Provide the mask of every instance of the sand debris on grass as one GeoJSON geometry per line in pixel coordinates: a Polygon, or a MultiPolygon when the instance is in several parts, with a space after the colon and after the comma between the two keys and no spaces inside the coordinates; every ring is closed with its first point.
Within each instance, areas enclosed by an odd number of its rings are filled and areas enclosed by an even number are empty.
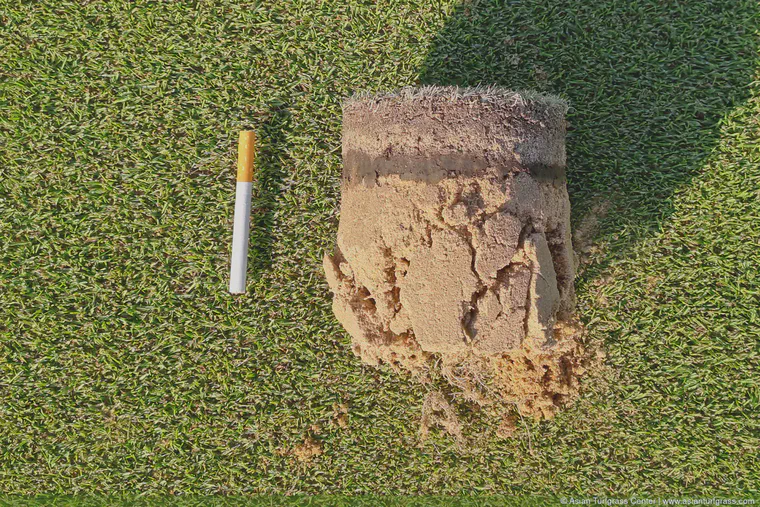
{"type": "Polygon", "coordinates": [[[420,425],[420,439],[422,443],[426,440],[431,428],[435,427],[439,427],[456,440],[460,444],[464,443],[463,429],[459,418],[453,406],[446,399],[442,392],[436,391],[431,391],[427,395],[423,403],[422,410],[422,415],[420,425]]]}
{"type": "Polygon", "coordinates": [[[512,414],[507,415],[503,416],[496,433],[497,436],[505,439],[510,438],[514,435],[517,430],[517,424],[518,418],[512,414]]]}
{"type": "Polygon", "coordinates": [[[294,447],[291,454],[301,463],[308,463],[314,458],[323,454],[323,448],[321,443],[317,440],[310,436],[307,436],[304,442],[294,447]]]}
{"type": "Polygon", "coordinates": [[[343,428],[347,428],[349,423],[348,412],[348,406],[344,403],[339,404],[335,403],[333,406],[333,421],[338,427],[343,428]]]}

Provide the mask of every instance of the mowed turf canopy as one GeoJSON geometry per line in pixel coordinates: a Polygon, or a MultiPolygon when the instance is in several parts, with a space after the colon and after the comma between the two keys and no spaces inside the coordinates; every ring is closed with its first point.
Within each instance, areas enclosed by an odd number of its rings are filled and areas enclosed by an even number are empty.
{"type": "Polygon", "coordinates": [[[760,12],[756,1],[620,1],[332,2],[271,1],[262,3],[22,2],[0,0],[0,490],[7,493],[427,493],[748,495],[758,493],[760,429],[759,275],[760,253],[760,103],[758,39],[760,12]],[[419,436],[422,401],[438,380],[425,387],[388,369],[366,367],[350,352],[349,339],[333,316],[320,261],[335,239],[339,201],[341,100],[359,90],[376,91],[415,85],[494,85],[554,93],[568,100],[567,172],[574,227],[583,259],[576,285],[587,342],[606,351],[606,368],[586,379],[581,399],[549,421],[520,420],[511,438],[495,437],[496,420],[462,410],[466,448],[434,429],[422,445],[419,436]],[[246,296],[227,294],[237,131],[251,128],[259,138],[246,296]]]}

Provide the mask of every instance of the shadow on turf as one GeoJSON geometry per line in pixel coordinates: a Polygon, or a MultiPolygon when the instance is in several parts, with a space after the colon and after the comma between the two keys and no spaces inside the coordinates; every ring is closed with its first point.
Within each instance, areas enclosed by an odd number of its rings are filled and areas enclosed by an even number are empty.
{"type": "Polygon", "coordinates": [[[256,129],[257,141],[256,169],[251,208],[251,222],[249,246],[249,277],[254,280],[258,278],[271,267],[273,241],[274,213],[281,190],[281,186],[285,173],[285,167],[289,151],[285,133],[289,130],[291,117],[287,108],[278,104],[273,104],[256,129]]]}
{"type": "Polygon", "coordinates": [[[475,0],[461,4],[432,43],[420,80],[424,84],[472,86],[477,85],[499,85],[515,89],[535,89],[560,95],[569,100],[567,149],[569,189],[575,226],[601,202],[609,202],[609,212],[596,239],[610,239],[613,246],[603,253],[603,259],[581,276],[582,285],[641,239],[657,231],[673,211],[673,193],[698,173],[720,137],[719,119],[748,96],[747,86],[752,80],[757,47],[754,35],[759,25],[758,6],[753,2],[691,0],[687,2],[663,1],[596,2],[523,0],[512,1],[475,0]]]}

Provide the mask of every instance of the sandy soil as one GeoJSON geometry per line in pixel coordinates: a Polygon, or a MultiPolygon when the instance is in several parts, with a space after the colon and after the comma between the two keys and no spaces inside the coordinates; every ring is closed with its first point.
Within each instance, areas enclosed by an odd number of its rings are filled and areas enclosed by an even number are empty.
{"type": "Polygon", "coordinates": [[[497,90],[455,90],[445,88],[350,100],[344,107],[342,204],[336,249],[324,258],[325,276],[334,295],[333,312],[352,337],[354,352],[369,364],[387,363],[419,374],[437,361],[452,384],[482,405],[504,400],[517,406],[523,416],[548,417],[577,394],[578,378],[583,372],[583,354],[578,338],[582,330],[573,317],[575,264],[570,233],[570,210],[565,178],[565,104],[551,97],[521,95],[497,90]]]}

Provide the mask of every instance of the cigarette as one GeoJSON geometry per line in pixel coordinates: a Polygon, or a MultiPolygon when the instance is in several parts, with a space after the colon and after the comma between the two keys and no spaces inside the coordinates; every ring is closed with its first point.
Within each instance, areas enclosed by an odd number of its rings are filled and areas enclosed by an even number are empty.
{"type": "Polygon", "coordinates": [[[239,137],[237,175],[232,249],[230,275],[229,292],[233,294],[241,294],[246,292],[246,280],[251,204],[252,180],[255,155],[255,133],[251,131],[241,131],[239,137]]]}

